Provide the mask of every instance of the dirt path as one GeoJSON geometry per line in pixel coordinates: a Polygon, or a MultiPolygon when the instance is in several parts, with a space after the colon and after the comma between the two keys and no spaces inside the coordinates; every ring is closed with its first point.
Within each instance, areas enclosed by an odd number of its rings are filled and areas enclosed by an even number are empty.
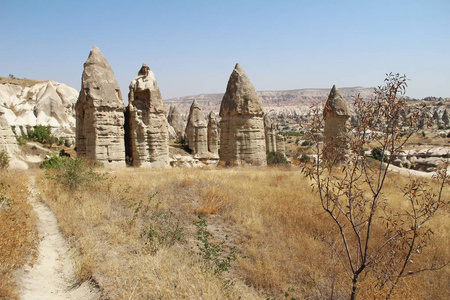
{"type": "Polygon", "coordinates": [[[38,216],[38,226],[39,235],[41,240],[38,247],[39,256],[34,265],[31,267],[27,265],[23,268],[21,276],[21,284],[19,288],[21,299],[44,299],[48,300],[55,299],[84,299],[91,300],[100,298],[100,292],[87,281],[80,285],[76,285],[76,279],[74,275],[73,268],[68,245],[58,226],[56,217],[49,207],[39,201],[35,187],[35,178],[31,176],[29,184],[30,193],[29,197],[29,201],[33,206],[38,216]]]}

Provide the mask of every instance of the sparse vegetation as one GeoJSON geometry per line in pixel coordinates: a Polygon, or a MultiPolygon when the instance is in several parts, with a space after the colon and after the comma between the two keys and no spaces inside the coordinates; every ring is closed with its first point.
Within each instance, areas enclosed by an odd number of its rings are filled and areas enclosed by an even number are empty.
{"type": "Polygon", "coordinates": [[[32,259],[36,253],[34,252],[37,246],[38,238],[36,228],[36,217],[31,205],[27,203],[27,175],[22,172],[14,171],[10,171],[6,174],[2,174],[0,181],[0,283],[0,299],[19,299],[16,284],[15,271],[27,263],[33,264],[32,259]]]}
{"type": "Polygon", "coordinates": [[[27,134],[27,139],[31,140],[36,141],[43,144],[49,144],[50,146],[55,143],[58,143],[59,140],[51,134],[50,128],[42,125],[37,125],[34,129],[29,131],[27,134]]]}
{"type": "MultiPolygon", "coordinates": [[[[54,181],[42,181],[42,198],[56,212],[62,229],[79,251],[76,263],[81,278],[91,278],[101,283],[115,282],[101,285],[106,296],[112,299],[178,299],[182,298],[261,299],[284,299],[285,292],[294,289],[288,296],[297,299],[325,298],[331,287],[335,286],[334,298],[345,298],[347,275],[338,263],[338,258],[322,240],[323,234],[335,237],[335,231],[322,212],[310,187],[311,182],[298,175],[298,169],[258,168],[246,168],[209,170],[191,169],[150,170],[130,168],[114,172],[103,184],[71,191],[54,181]],[[227,272],[215,273],[212,263],[191,252],[203,244],[197,237],[198,210],[211,212],[202,216],[212,236],[207,243],[221,243],[225,258],[229,253],[234,246],[238,259],[231,263],[227,272]],[[153,235],[152,230],[158,228],[165,232],[175,232],[177,227],[183,229],[181,240],[158,247],[158,251],[151,251],[151,244],[158,245],[158,238],[145,238],[142,231],[149,222],[153,225],[146,230],[152,237],[164,234],[153,235]],[[157,216],[161,213],[166,215],[170,211],[170,223],[157,216]],[[141,207],[135,218],[135,225],[129,226],[137,207],[141,207]],[[143,214],[147,202],[149,206],[147,216],[143,214]],[[156,190],[158,194],[148,202],[156,190]],[[326,263],[334,258],[334,263],[326,263]]],[[[450,294],[445,279],[450,270],[445,268],[434,272],[422,272],[406,281],[399,281],[396,297],[446,299],[450,294]]],[[[420,250],[425,255],[436,253],[439,260],[450,257],[450,241],[445,238],[450,228],[448,211],[442,211],[429,222],[435,227],[427,242],[427,247],[420,250]]],[[[397,186],[406,184],[410,180],[399,175],[389,173],[384,192],[393,207],[403,207],[405,203],[397,186]]],[[[376,298],[379,294],[366,279],[361,286],[361,298],[376,298]]],[[[375,223],[375,243],[383,238],[384,223],[375,223]]],[[[413,260],[418,264],[429,259],[422,255],[413,260]]],[[[432,188],[437,188],[435,180],[426,180],[432,188]]],[[[443,196],[450,192],[445,186],[443,196]]]]}
{"type": "Polygon", "coordinates": [[[270,165],[288,165],[289,163],[284,154],[279,152],[273,152],[273,151],[267,153],[267,164],[270,165]]]}
{"type": "Polygon", "coordinates": [[[5,170],[8,169],[10,160],[8,153],[7,154],[6,150],[2,149],[1,151],[0,149],[0,168],[1,170],[5,170]]]}
{"type": "Polygon", "coordinates": [[[106,179],[107,173],[98,173],[93,170],[96,164],[91,162],[85,161],[79,158],[72,158],[64,156],[62,157],[54,153],[51,157],[43,162],[43,168],[47,169],[46,177],[59,183],[69,189],[78,189],[82,184],[85,188],[91,186],[95,183],[106,179]]]}
{"type": "Polygon", "coordinates": [[[215,274],[219,274],[223,272],[228,272],[232,262],[237,259],[236,254],[236,248],[234,247],[231,248],[228,253],[224,246],[228,238],[226,235],[225,239],[218,243],[211,242],[213,236],[208,229],[206,219],[199,213],[198,218],[199,220],[194,222],[194,224],[197,229],[196,233],[197,239],[197,247],[200,252],[201,256],[212,268],[215,274]]]}
{"type": "MultiPolygon", "coordinates": [[[[429,242],[434,229],[431,222],[444,209],[449,206],[449,199],[443,196],[442,192],[450,178],[447,174],[447,164],[440,169],[432,186],[424,180],[411,178],[403,185],[398,182],[393,182],[400,195],[386,194],[389,166],[411,136],[419,131],[419,120],[426,118],[427,113],[426,108],[408,106],[403,98],[406,88],[406,77],[398,74],[388,74],[384,85],[375,89],[375,97],[369,102],[357,97],[354,104],[358,121],[352,132],[345,137],[349,149],[330,148],[326,154],[327,160],[304,168],[304,174],[314,182],[313,187],[328,218],[328,222],[334,226],[334,230],[330,232],[321,232],[319,238],[330,247],[331,255],[327,261],[332,268],[332,281],[340,271],[347,279],[341,282],[344,288],[331,284],[325,294],[332,298],[337,293],[348,294],[351,299],[380,297],[388,299],[394,296],[399,284],[414,275],[427,271],[436,271],[447,266],[450,262],[445,250],[428,252],[429,242]],[[371,153],[378,161],[369,160],[364,154],[364,147],[371,142],[377,145],[371,153]],[[339,161],[343,151],[349,151],[345,163],[339,161]],[[401,205],[393,203],[397,196],[401,205]]],[[[317,107],[312,125],[311,139],[315,137],[313,131],[320,132],[323,128],[323,120],[319,117],[323,108],[317,107]]],[[[316,143],[316,154],[321,160],[324,156],[323,148],[316,143]]]]}

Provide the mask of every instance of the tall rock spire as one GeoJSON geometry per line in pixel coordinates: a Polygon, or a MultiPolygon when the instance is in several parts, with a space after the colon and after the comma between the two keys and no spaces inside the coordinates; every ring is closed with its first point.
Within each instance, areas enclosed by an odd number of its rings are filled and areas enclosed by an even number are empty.
{"type": "Polygon", "coordinates": [[[348,148],[347,133],[349,125],[350,114],[350,110],[347,102],[335,85],[333,85],[323,111],[323,116],[325,121],[324,136],[324,159],[331,161],[341,162],[345,161],[348,148]]]}
{"type": "Polygon", "coordinates": [[[101,52],[95,45],[90,52],[89,56],[84,65],[81,88],[78,100],[76,104],[76,149],[78,155],[103,163],[107,166],[125,166],[124,126],[124,105],[119,86],[114,75],[114,73],[108,62],[101,52]]]}
{"type": "Polygon", "coordinates": [[[207,123],[198,102],[194,99],[193,103],[192,103],[187,121],[186,129],[185,131],[188,142],[188,146],[194,155],[201,156],[204,154],[208,153],[207,130],[207,123]]]}
{"type": "Polygon", "coordinates": [[[144,62],[136,77],[130,84],[129,89],[129,105],[127,111],[127,154],[132,166],[149,167],[169,167],[168,132],[168,123],[166,117],[167,112],[162,99],[161,93],[155,78],[154,74],[144,62]]]}
{"type": "Polygon", "coordinates": [[[267,165],[266,152],[266,147],[263,118],[264,114],[261,100],[257,94],[255,89],[240,65],[237,63],[229,79],[226,91],[223,97],[220,109],[220,115],[221,119],[220,124],[220,165],[241,165],[245,164],[260,165],[267,165]]]}

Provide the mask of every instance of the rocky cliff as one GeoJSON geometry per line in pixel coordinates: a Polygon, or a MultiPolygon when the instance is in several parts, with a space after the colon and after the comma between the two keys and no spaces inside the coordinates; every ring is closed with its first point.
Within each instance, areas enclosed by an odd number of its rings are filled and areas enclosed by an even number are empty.
{"type": "Polygon", "coordinates": [[[10,126],[14,133],[17,135],[25,134],[35,126],[38,125],[50,126],[53,135],[73,140],[75,135],[75,111],[74,106],[78,97],[78,91],[64,84],[53,81],[41,81],[26,79],[8,78],[0,77],[0,112],[3,116],[5,125],[10,126]]]}

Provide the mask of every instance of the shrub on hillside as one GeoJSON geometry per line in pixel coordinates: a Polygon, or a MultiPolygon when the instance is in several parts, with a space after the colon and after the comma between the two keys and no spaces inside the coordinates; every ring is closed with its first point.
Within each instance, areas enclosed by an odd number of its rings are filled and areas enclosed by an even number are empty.
{"type": "Polygon", "coordinates": [[[95,164],[89,164],[83,161],[79,158],[61,157],[55,154],[43,162],[43,168],[47,170],[46,177],[48,179],[54,180],[70,189],[76,189],[82,185],[82,184],[88,186],[96,182],[106,179],[107,173],[100,173],[93,171],[95,164]]]}
{"type": "Polygon", "coordinates": [[[57,143],[58,139],[51,134],[50,128],[42,125],[37,125],[34,129],[29,131],[27,134],[27,139],[39,142],[43,144],[50,144],[57,143]]]}
{"type": "Polygon", "coordinates": [[[284,154],[279,152],[268,152],[267,155],[267,164],[270,165],[286,165],[289,163],[286,158],[284,154]]]}
{"type": "Polygon", "coordinates": [[[0,151],[0,168],[1,170],[5,170],[8,169],[9,165],[9,163],[10,159],[8,154],[4,149],[0,151]]]}

